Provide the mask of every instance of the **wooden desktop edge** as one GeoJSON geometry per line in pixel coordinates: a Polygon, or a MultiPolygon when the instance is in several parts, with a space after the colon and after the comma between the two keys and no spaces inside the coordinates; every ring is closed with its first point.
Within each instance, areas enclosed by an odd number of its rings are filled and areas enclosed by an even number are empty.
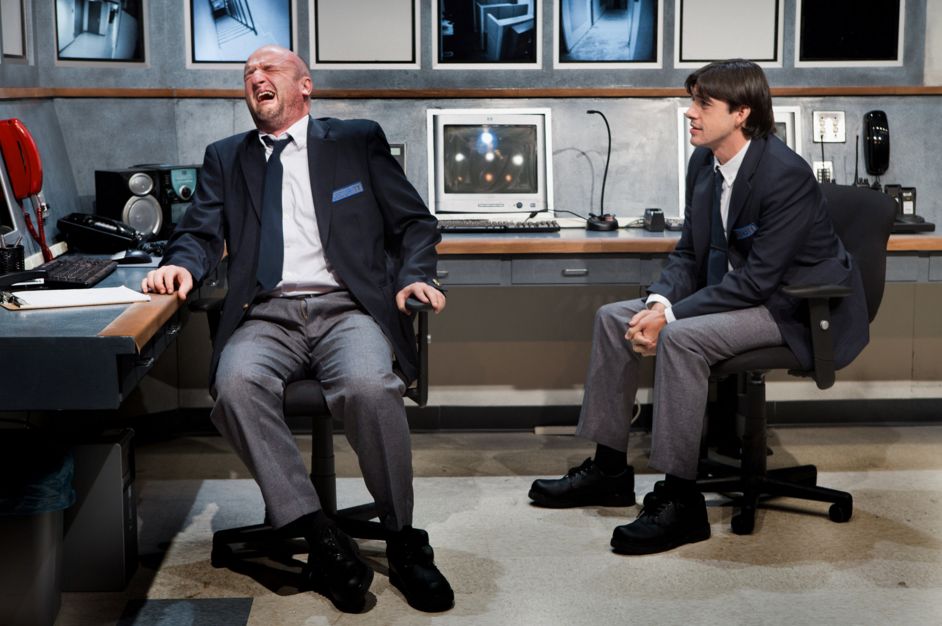
{"type": "Polygon", "coordinates": [[[186,302],[175,295],[167,295],[151,294],[151,301],[132,304],[100,332],[97,336],[108,337],[132,337],[136,347],[139,352],[154,336],[157,332],[186,302]]]}
{"type": "MultiPolygon", "coordinates": [[[[677,243],[677,238],[662,238],[640,237],[554,239],[481,235],[472,237],[450,238],[446,235],[436,248],[441,256],[458,255],[543,254],[669,254],[677,243]]],[[[886,249],[890,252],[942,252],[942,235],[913,234],[909,235],[891,235],[886,249]]]]}

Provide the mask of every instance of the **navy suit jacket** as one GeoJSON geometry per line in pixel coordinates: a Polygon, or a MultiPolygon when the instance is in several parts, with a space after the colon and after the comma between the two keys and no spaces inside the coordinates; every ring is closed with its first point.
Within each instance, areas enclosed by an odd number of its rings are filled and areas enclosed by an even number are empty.
{"type": "Polygon", "coordinates": [[[813,365],[807,308],[798,300],[785,295],[781,288],[791,285],[828,284],[851,287],[853,294],[831,305],[836,368],[846,366],[869,341],[869,320],[861,278],[853,260],[834,231],[820,187],[807,163],[775,136],[753,139],[733,184],[726,229],[731,269],[717,285],[705,286],[713,194],[714,155],[706,148],[697,148],[690,159],[686,183],[685,221],[681,238],[657,282],[648,289],[667,298],[672,304],[672,312],[679,319],[765,304],[778,325],[786,344],[806,369],[813,365]]]}
{"type": "MultiPolygon", "coordinates": [[[[318,229],[327,261],[362,309],[372,316],[392,343],[400,370],[411,382],[416,376],[416,348],[411,318],[397,311],[394,294],[414,281],[436,284],[436,244],[441,240],[435,220],[390,153],[388,143],[379,125],[371,121],[322,118],[309,120],[307,152],[318,229]],[[363,190],[352,195],[335,192],[359,184],[363,190]]],[[[191,273],[197,285],[219,264],[225,248],[228,256],[228,289],[214,343],[210,377],[211,387],[221,351],[260,291],[256,276],[260,230],[261,197],[266,159],[255,129],[208,145],[192,205],[175,229],[167,245],[162,263],[182,266],[191,273]]]]}

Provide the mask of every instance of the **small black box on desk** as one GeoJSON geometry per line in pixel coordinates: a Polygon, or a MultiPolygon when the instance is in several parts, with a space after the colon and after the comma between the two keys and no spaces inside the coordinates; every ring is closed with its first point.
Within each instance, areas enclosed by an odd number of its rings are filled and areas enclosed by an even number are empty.
{"type": "Polygon", "coordinates": [[[653,232],[662,232],[665,228],[665,218],[662,209],[658,208],[646,208],[644,214],[643,223],[645,230],[653,232]]]}

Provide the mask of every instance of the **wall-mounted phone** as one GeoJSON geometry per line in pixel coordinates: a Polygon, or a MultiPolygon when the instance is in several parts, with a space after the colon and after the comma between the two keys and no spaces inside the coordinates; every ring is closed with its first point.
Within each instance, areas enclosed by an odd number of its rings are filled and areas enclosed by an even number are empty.
{"type": "Polygon", "coordinates": [[[890,151],[890,139],[887,116],[883,111],[875,110],[864,114],[865,149],[864,154],[867,173],[874,176],[882,176],[887,170],[889,165],[890,151]]]}

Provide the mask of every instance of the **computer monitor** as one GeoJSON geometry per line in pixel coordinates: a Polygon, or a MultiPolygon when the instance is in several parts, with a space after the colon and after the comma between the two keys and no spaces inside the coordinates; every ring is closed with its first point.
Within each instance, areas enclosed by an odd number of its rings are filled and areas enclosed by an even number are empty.
{"type": "Polygon", "coordinates": [[[543,213],[546,218],[553,218],[552,150],[551,141],[551,114],[549,109],[429,109],[428,114],[429,202],[432,212],[440,219],[483,217],[519,219],[535,212],[543,213]]]}
{"type": "Polygon", "coordinates": [[[0,236],[2,236],[6,245],[11,245],[20,238],[15,215],[20,210],[19,205],[13,193],[5,163],[3,160],[2,153],[0,153],[0,236]]]}

